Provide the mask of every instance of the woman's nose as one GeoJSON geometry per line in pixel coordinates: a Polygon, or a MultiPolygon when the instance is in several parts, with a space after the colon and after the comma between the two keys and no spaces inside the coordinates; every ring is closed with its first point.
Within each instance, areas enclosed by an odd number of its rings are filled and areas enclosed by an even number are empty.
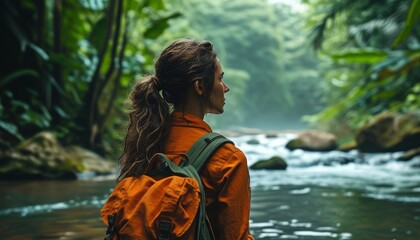
{"type": "Polygon", "coordinates": [[[225,93],[230,91],[230,89],[227,85],[227,84],[223,82],[224,87],[224,91],[225,93]]]}

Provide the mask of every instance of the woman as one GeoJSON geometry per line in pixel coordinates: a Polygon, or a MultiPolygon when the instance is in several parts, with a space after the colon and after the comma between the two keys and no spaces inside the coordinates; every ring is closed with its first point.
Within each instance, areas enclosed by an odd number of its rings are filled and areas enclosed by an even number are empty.
{"type": "MultiPolygon", "coordinates": [[[[206,113],[222,114],[224,110],[225,100],[225,93],[229,92],[229,88],[223,81],[223,72],[222,68],[211,43],[207,41],[202,41],[183,39],[174,42],[164,49],[155,64],[155,74],[147,79],[139,82],[135,85],[130,97],[131,102],[130,123],[126,137],[125,148],[120,159],[122,169],[119,181],[129,176],[138,176],[143,174],[148,165],[148,160],[157,153],[165,153],[171,160],[177,164],[181,161],[182,155],[188,152],[194,142],[202,136],[212,131],[209,125],[202,120],[206,113]],[[134,168],[130,168],[134,162],[142,162],[134,168]]],[[[205,188],[206,200],[206,208],[210,223],[216,239],[254,239],[249,233],[250,194],[249,177],[246,156],[232,144],[223,144],[206,163],[200,173],[205,188]]]]}

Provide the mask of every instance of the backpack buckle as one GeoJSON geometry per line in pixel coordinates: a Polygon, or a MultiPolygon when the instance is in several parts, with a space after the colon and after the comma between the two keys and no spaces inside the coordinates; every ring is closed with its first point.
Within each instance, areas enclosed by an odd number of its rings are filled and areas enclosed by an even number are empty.
{"type": "Polygon", "coordinates": [[[182,168],[186,166],[188,163],[189,162],[185,159],[182,159],[178,165],[178,166],[182,168]]]}
{"type": "Polygon", "coordinates": [[[159,233],[158,240],[168,240],[172,229],[172,222],[168,221],[160,221],[159,224],[159,233]]]}

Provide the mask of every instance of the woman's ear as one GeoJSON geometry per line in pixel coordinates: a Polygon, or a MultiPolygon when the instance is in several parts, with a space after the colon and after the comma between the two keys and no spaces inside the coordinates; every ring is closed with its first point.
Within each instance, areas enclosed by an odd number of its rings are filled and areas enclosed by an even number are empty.
{"type": "Polygon", "coordinates": [[[196,92],[199,96],[202,96],[204,92],[204,89],[201,81],[199,80],[195,80],[194,83],[194,88],[196,92]]]}

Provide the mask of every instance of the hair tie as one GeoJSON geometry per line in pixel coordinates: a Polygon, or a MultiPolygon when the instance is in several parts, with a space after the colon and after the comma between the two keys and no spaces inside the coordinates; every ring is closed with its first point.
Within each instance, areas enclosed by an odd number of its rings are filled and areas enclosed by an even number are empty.
{"type": "Polygon", "coordinates": [[[151,80],[154,84],[158,91],[162,90],[163,89],[161,84],[159,80],[156,76],[152,76],[151,79],[151,80]]]}

